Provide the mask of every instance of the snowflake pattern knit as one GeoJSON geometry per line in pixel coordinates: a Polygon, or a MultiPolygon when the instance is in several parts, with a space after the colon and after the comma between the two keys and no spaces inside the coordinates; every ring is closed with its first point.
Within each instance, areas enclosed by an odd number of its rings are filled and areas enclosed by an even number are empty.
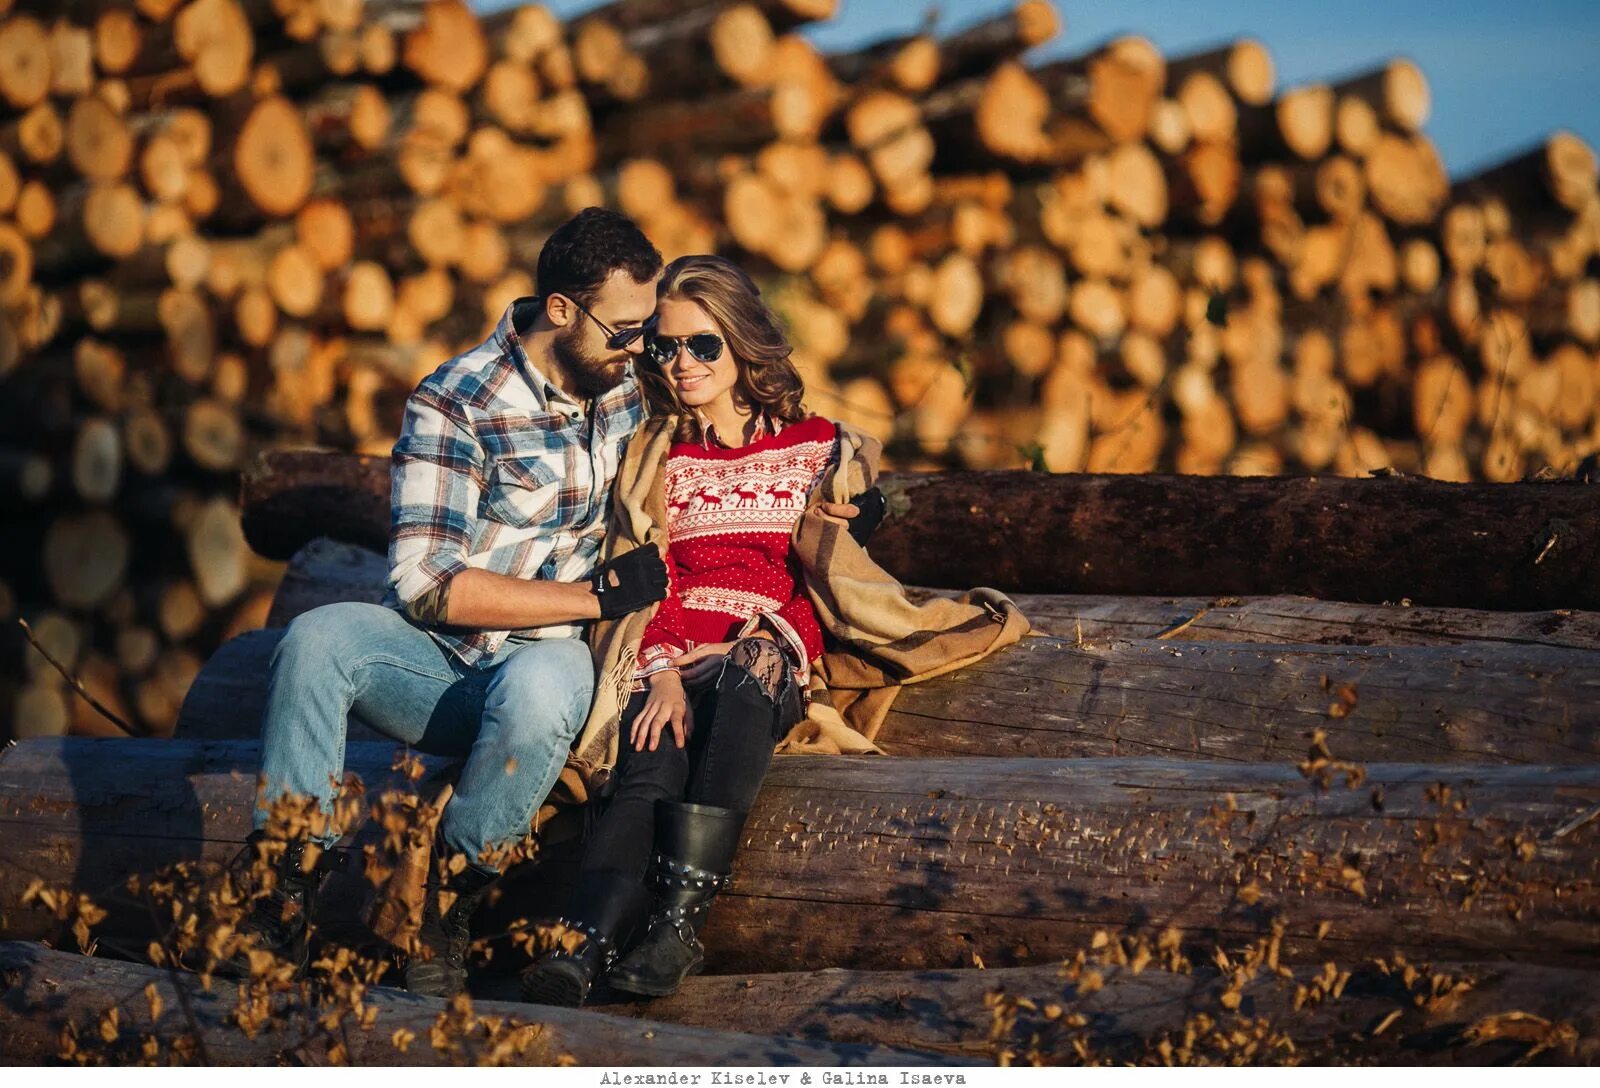
{"type": "Polygon", "coordinates": [[[834,422],[815,416],[733,450],[714,443],[675,443],[669,450],[664,476],[667,507],[669,594],[644,632],[635,672],[636,689],[651,674],[672,667],[671,661],[697,646],[745,637],[764,624],[792,654],[802,691],[809,681],[809,663],[822,653],[820,628],[792,553],[790,537],[811,492],[835,457],[839,432],[834,422]]]}

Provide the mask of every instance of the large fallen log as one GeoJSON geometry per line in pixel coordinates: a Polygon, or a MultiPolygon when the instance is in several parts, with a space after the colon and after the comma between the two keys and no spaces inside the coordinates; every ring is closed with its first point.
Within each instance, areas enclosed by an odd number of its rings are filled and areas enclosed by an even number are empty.
{"type": "MultiPolygon", "coordinates": [[[[1250,942],[1279,924],[1283,962],[1342,962],[1391,955],[1600,966],[1600,766],[1526,767],[1314,764],[1303,768],[1163,760],[912,760],[787,756],[775,762],[746,828],[732,883],[705,933],[714,969],[722,972],[851,967],[912,968],[1041,963],[1071,955],[1102,931],[1176,932],[1204,947],[1250,942]]],[[[61,939],[61,923],[20,901],[34,879],[88,893],[112,913],[98,932],[148,940],[152,914],[120,889],[129,876],[180,860],[225,861],[246,835],[258,749],[254,744],[53,739],[22,742],[0,754],[0,939],[61,939]]],[[[491,931],[553,894],[551,878],[537,870],[507,881],[491,931]]],[[[348,767],[370,783],[386,778],[393,749],[386,745],[352,744],[348,767]]],[[[329,885],[325,910],[354,912],[365,886],[358,874],[329,885]]],[[[446,762],[431,759],[420,789],[451,772],[446,762]]]]}
{"type": "Polygon", "coordinates": [[[314,1027],[316,1016],[340,1009],[338,1003],[279,1005],[277,1016],[246,1034],[233,1019],[237,1010],[253,1022],[258,1015],[233,984],[219,980],[207,991],[196,976],[126,962],[80,956],[20,942],[0,942],[0,1043],[5,1064],[46,1065],[75,1053],[110,1064],[146,1062],[235,1066],[349,1064],[417,1067],[459,1064],[769,1066],[802,1064],[919,1066],[950,1059],[865,1044],[835,1043],[652,1022],[595,1012],[495,1001],[475,1003],[465,1015],[451,1010],[447,1002],[380,987],[367,990],[361,1001],[376,1017],[366,1026],[348,1012],[331,1030],[314,1027]],[[402,1032],[411,1037],[403,1050],[394,1040],[402,1032]],[[149,1039],[155,1039],[155,1054],[143,1051],[149,1039]]]}
{"type": "MultiPolygon", "coordinates": [[[[1600,607],[1600,491],[1579,483],[1453,484],[1418,478],[1328,478],[1081,475],[1022,472],[952,472],[926,475],[889,474],[884,483],[894,513],[873,538],[872,554],[902,582],[945,587],[984,585],[1025,592],[1200,595],[1298,594],[1360,602],[1411,600],[1420,604],[1517,610],[1600,607]]],[[[315,536],[329,536],[383,551],[388,529],[388,465],[383,459],[288,451],[266,455],[245,478],[242,506],[246,537],[260,554],[284,560],[315,536]]]]}
{"type": "MultiPolygon", "coordinates": [[[[1158,639],[1183,642],[1419,646],[1488,642],[1600,650],[1600,612],[1557,610],[1520,613],[1393,604],[1364,604],[1285,596],[1255,597],[1169,597],[1012,593],[1036,633],[1098,644],[1115,639],[1158,639]]],[[[338,601],[381,602],[388,571],[386,556],[353,545],[319,536],[294,553],[276,590],[267,625],[279,628],[309,609],[338,601]]],[[[941,593],[914,588],[916,594],[941,593]]]]}
{"type": "Polygon", "coordinates": [[[257,554],[286,561],[307,541],[318,536],[354,543],[382,553],[387,551],[390,501],[389,458],[302,451],[277,451],[258,458],[241,477],[242,524],[246,538],[257,554]],[[307,533],[310,524],[320,524],[322,528],[307,533]]]}
{"type": "MultiPolygon", "coordinates": [[[[1600,755],[1600,656],[1592,651],[1485,642],[1456,647],[1338,647],[1123,641],[1092,643],[1054,637],[1032,637],[983,661],[929,682],[908,686],[898,695],[878,739],[893,755],[1034,757],[1163,756],[1244,761],[1296,762],[1304,757],[1315,729],[1322,729],[1337,756],[1358,761],[1561,763],[1595,761],[1600,755]]],[[[239,636],[216,651],[190,686],[174,733],[191,740],[258,737],[270,660],[283,629],[262,629],[239,636]]]]}
{"type": "Polygon", "coordinates": [[[1526,1059],[1567,1064],[1600,1062],[1600,993],[1588,971],[1514,964],[1351,964],[1350,977],[1302,966],[1279,976],[1259,964],[1240,984],[1208,962],[1180,974],[1156,957],[1139,969],[1120,964],[1128,949],[1108,944],[1098,960],[1076,967],[1048,966],[907,973],[835,970],[695,977],[673,997],[646,1002],[596,1005],[604,1011],[708,1028],[900,1047],[990,1059],[1009,1049],[1014,1063],[1036,1056],[1047,1064],[1084,1062],[1071,1042],[1085,1042],[1090,1061],[1106,1064],[1162,1062],[1161,1041],[1177,1043],[1201,1013],[1213,1019],[1215,1035],[1203,1031],[1193,1053],[1200,1059],[1240,1050],[1218,1046],[1235,1030],[1269,1025],[1249,1055],[1253,1063],[1495,1065],[1526,1059]],[[1009,1031],[991,1038],[1007,999],[1032,1001],[1009,1031]],[[1033,1054],[1026,1054],[1031,1033],[1043,1033],[1033,1054]],[[1239,997],[1236,1009],[1223,1002],[1229,993],[1239,997]]]}
{"type": "Polygon", "coordinates": [[[1313,732],[1322,729],[1334,754],[1356,761],[1553,763],[1594,762],[1600,754],[1600,657],[1591,651],[1504,646],[1368,648],[1195,644],[1138,641],[1079,646],[1066,639],[1036,637],[942,678],[905,688],[898,696],[880,736],[894,754],[1075,757],[1148,755],[1290,763],[1303,757],[1313,732]]]}
{"type": "Polygon", "coordinates": [[[1173,597],[1012,593],[1013,598],[1039,634],[1099,643],[1116,639],[1159,639],[1163,641],[1378,646],[1435,646],[1486,642],[1579,649],[1600,649],[1600,612],[1565,610],[1518,612],[1327,601],[1287,595],[1251,597],[1173,597]]]}
{"type": "Polygon", "coordinates": [[[1363,602],[1406,599],[1430,605],[1505,609],[1594,608],[1600,601],[1600,492],[1579,483],[1455,485],[1413,478],[1274,478],[1086,475],[998,472],[890,477],[898,515],[887,521],[872,542],[874,557],[905,582],[955,586],[986,584],[1031,592],[1141,594],[1296,594],[1363,602]]]}

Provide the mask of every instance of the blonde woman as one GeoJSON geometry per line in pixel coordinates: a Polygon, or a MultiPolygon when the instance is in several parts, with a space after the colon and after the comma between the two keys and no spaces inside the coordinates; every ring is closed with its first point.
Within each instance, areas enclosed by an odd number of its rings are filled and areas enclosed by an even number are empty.
{"type": "MultiPolygon", "coordinates": [[[[536,1002],[578,1006],[603,970],[612,988],[639,995],[668,996],[705,962],[699,932],[731,869],[742,829],[778,744],[806,717],[813,665],[825,652],[823,629],[850,638],[836,607],[880,593],[894,597],[896,608],[868,607],[922,627],[863,640],[893,653],[897,634],[918,658],[889,666],[887,687],[930,663],[970,661],[1027,630],[1019,614],[1000,617],[992,631],[975,631],[993,610],[951,601],[927,612],[902,601],[898,584],[869,563],[859,546],[883,512],[875,487],[855,499],[860,511],[847,527],[832,517],[819,485],[836,482],[842,454],[861,442],[802,406],[804,389],[784,334],[749,277],[727,259],[690,255],[669,263],[657,287],[657,305],[639,370],[650,414],[620,475],[610,545],[627,548],[632,527],[664,521],[669,586],[665,601],[598,642],[604,653],[600,689],[615,675],[624,689],[608,706],[600,696],[574,756],[604,763],[603,804],[590,835],[565,923],[581,936],[524,972],[524,993],[536,1002]],[[801,547],[803,522],[819,530],[830,542],[825,556],[801,547]],[[854,561],[848,588],[831,584],[835,564],[854,561]],[[819,616],[815,588],[824,583],[829,615],[819,616]]],[[[834,745],[833,751],[874,751],[866,737],[855,747],[834,745]]]]}

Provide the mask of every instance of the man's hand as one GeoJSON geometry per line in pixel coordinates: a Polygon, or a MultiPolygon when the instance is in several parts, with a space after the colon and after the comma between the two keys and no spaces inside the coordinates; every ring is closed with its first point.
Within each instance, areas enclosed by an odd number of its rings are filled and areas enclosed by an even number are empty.
{"type": "Polygon", "coordinates": [[[875,486],[855,497],[854,502],[860,512],[851,518],[848,531],[852,537],[860,546],[865,547],[872,535],[885,517],[887,506],[886,500],[880,489],[875,486]]]}
{"type": "Polygon", "coordinates": [[[825,514],[848,522],[848,532],[863,548],[885,516],[887,502],[878,487],[874,487],[855,497],[851,503],[837,503],[825,502],[819,503],[819,509],[825,514]]]}
{"type": "Polygon", "coordinates": [[[671,671],[661,671],[651,675],[649,681],[650,690],[644,707],[634,720],[629,739],[636,751],[656,750],[663,730],[669,724],[678,748],[684,748],[694,724],[684,685],[678,673],[671,671]]]}
{"type": "Polygon", "coordinates": [[[657,547],[653,544],[634,549],[597,567],[592,582],[592,589],[599,602],[601,619],[614,619],[663,600],[667,596],[668,577],[665,564],[657,547]]]}

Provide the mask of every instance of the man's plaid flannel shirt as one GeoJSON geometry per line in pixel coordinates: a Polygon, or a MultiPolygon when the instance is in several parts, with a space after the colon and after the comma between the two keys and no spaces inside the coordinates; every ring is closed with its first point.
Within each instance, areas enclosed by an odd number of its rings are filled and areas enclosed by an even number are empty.
{"type": "MultiPolygon", "coordinates": [[[[422,382],[408,399],[403,429],[393,451],[387,606],[406,612],[469,566],[529,580],[583,581],[591,577],[605,527],[611,487],[626,445],[645,415],[644,401],[631,367],[624,383],[594,400],[587,416],[578,402],[555,388],[529,361],[512,319],[513,303],[486,342],[448,361],[422,382]]],[[[437,627],[424,623],[430,634],[471,667],[488,662],[512,632],[437,627]]],[[[514,632],[525,638],[579,637],[585,625],[577,623],[514,632]]]]}

